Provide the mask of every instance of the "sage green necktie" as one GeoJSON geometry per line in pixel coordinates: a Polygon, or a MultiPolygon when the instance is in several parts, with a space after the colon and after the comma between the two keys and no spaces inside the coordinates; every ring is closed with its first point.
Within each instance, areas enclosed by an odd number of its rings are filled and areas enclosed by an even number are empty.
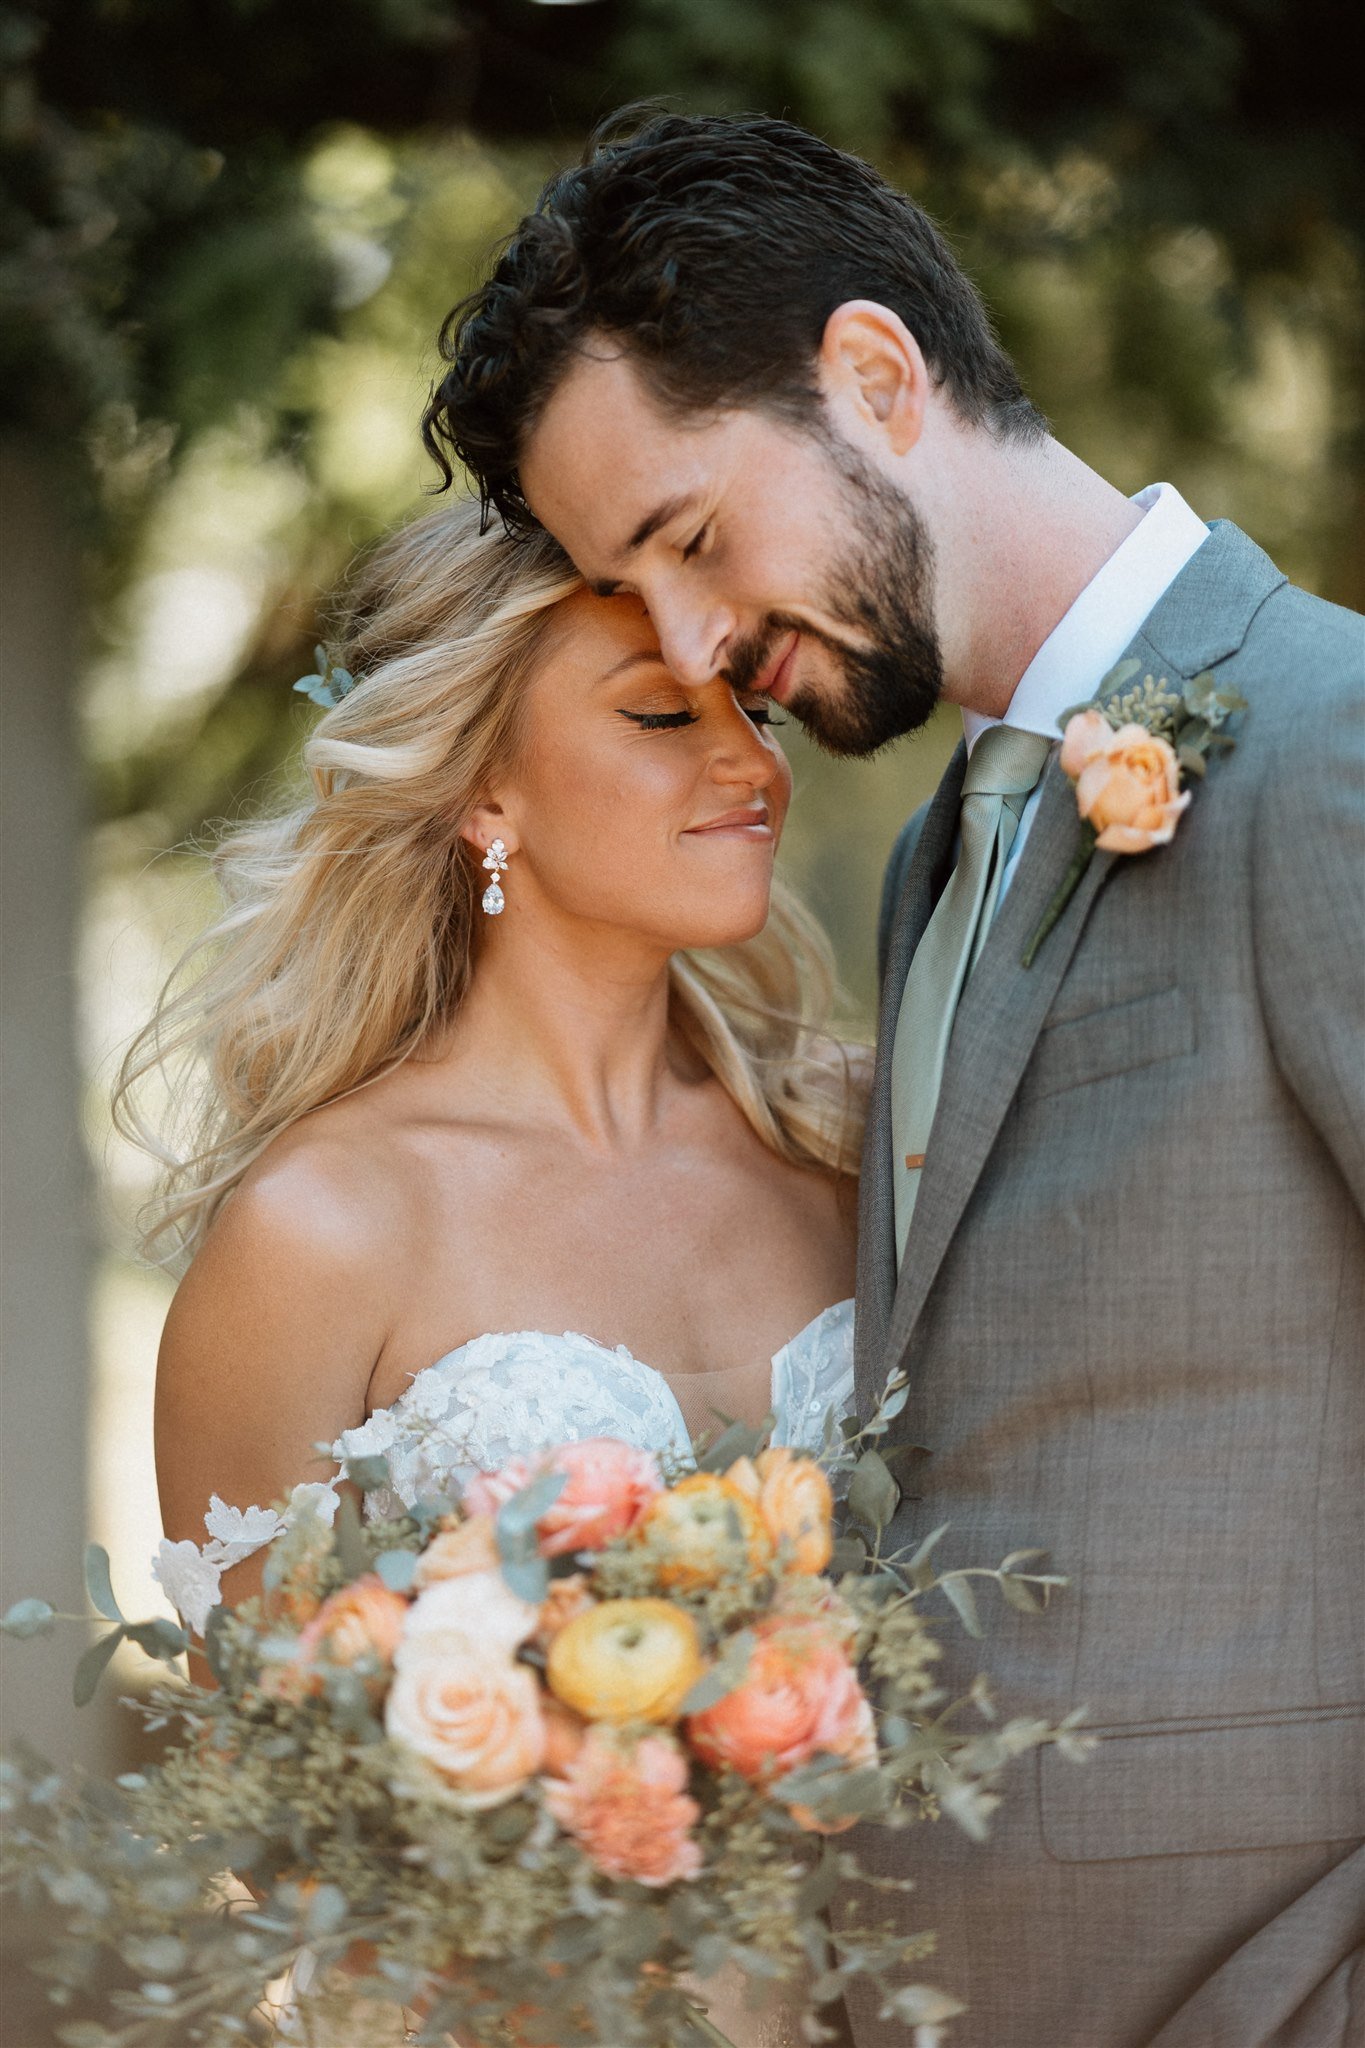
{"type": "Polygon", "coordinates": [[[1026,803],[1048,759],[1052,743],[1046,738],[1004,725],[989,727],[977,741],[967,766],[960,812],[961,849],[958,862],[915,950],[899,1010],[892,1055],[893,1185],[897,1270],[901,1264],[939,1094],[951,1030],[961,993],[985,942],[998,899],[1001,878],[1026,803]]]}

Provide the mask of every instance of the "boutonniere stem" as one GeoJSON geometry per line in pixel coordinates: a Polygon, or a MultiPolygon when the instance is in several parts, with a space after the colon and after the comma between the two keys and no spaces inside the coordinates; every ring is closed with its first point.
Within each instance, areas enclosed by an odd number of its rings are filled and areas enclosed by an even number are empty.
{"type": "Polygon", "coordinates": [[[1141,683],[1128,688],[1141,663],[1128,658],[1107,675],[1093,701],[1064,715],[1061,767],[1075,785],[1081,830],[1076,852],[1058,890],[1020,958],[1023,968],[1030,968],[1040,948],[1064,912],[1096,850],[1133,856],[1170,843],[1191,797],[1186,781],[1203,781],[1211,753],[1228,750],[1236,743],[1222,728],[1228,716],[1247,707],[1239,692],[1218,686],[1207,670],[1175,690],[1166,679],[1146,675],[1141,683]]]}

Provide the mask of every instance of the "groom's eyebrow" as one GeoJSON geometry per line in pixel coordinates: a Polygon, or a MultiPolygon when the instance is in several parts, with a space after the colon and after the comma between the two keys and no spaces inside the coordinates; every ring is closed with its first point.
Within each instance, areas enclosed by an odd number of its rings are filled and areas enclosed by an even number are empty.
{"type": "Polygon", "coordinates": [[[627,556],[637,551],[663,527],[670,523],[695,502],[695,492],[686,492],[667,499],[641,520],[621,552],[627,556]]]}

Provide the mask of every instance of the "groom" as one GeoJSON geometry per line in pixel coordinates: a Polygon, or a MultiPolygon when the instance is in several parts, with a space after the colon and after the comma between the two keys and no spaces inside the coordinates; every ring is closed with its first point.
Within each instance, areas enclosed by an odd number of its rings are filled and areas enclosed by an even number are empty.
{"type": "MultiPolygon", "coordinates": [[[[1127,499],[1048,434],[950,250],[921,212],[862,163],[780,121],[665,116],[603,140],[552,185],[445,335],[449,369],[427,416],[428,445],[463,460],[504,519],[548,526],[596,589],[639,594],[679,678],[768,691],[832,751],[862,755],[924,723],[941,696],[961,707],[965,737],[934,799],[901,833],[883,892],[880,1037],[863,1183],[858,1311],[859,1399],[866,1413],[892,1370],[910,1369],[903,1542],[944,1521],[956,1560],[994,1561],[1014,1545],[1045,1543],[1074,1583],[1042,1621],[992,1615],[989,1659],[1004,1706],[1056,1716],[1083,1701],[1101,1744],[1081,1768],[1045,1752],[1014,1778],[989,1847],[975,1850],[948,1823],[893,1839],[891,1855],[920,1885],[905,1910],[941,1930],[931,1975],[969,2001],[960,2039],[973,2048],[1339,2048],[1365,2039],[1365,1219],[1365,624],[1297,590],[1235,526],[1205,522],[1165,483],[1127,499]],[[1124,658],[1175,694],[1202,674],[1245,701],[1182,807],[1139,815],[1127,850],[1097,849],[1029,967],[1022,961],[1081,844],[1077,791],[1058,758],[1058,722],[1124,658]]],[[[905,2032],[854,2002],[857,2048],[890,2048],[905,2032]]],[[[1108,774],[1111,818],[1131,818],[1133,779],[1108,774]]]]}

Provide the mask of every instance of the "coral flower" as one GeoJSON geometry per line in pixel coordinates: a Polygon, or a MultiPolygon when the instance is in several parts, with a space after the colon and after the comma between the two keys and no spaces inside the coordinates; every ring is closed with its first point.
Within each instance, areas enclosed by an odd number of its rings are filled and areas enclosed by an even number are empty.
{"type": "Polygon", "coordinates": [[[697,1804],[687,1793],[688,1763],[675,1739],[653,1732],[634,1743],[598,1726],[589,1731],[565,1776],[545,1784],[545,1805],[564,1828],[578,1840],[601,1873],[654,1888],[696,1876],[702,1867],[701,1849],[690,1832],[701,1813],[697,1804]]]}
{"type": "Polygon", "coordinates": [[[497,1473],[476,1475],[466,1490],[465,1501],[471,1512],[495,1516],[502,1505],[544,1472],[565,1473],[567,1481],[559,1496],[536,1524],[540,1553],[548,1558],[583,1550],[598,1550],[632,1530],[663,1486],[655,1455],[612,1438],[601,1437],[567,1443],[538,1459],[514,1458],[497,1473]]]}
{"type": "Polygon", "coordinates": [[[1126,854],[1140,853],[1170,842],[1191,795],[1179,789],[1179,763],[1169,741],[1133,723],[1114,729],[1100,712],[1077,713],[1067,724],[1061,755],[1062,769],[1076,782],[1078,810],[1096,832],[1098,846],[1103,850],[1126,854]]]}
{"type": "Polygon", "coordinates": [[[715,1585],[726,1575],[761,1572],[770,1561],[772,1545],[757,1507],[743,1489],[725,1476],[695,1472],[655,1498],[641,1527],[659,1555],[658,1577],[665,1587],[692,1589],[715,1585]]]}
{"type": "Polygon", "coordinates": [[[266,1667],[264,1689],[275,1697],[296,1701],[321,1692],[323,1683],[319,1665],[353,1666],[365,1659],[380,1668],[371,1675],[379,1685],[387,1682],[387,1667],[393,1663],[409,1613],[408,1600],[386,1587],[376,1574],[366,1574],[330,1595],[299,1634],[291,1656],[281,1664],[266,1667]]]}
{"type": "Polygon", "coordinates": [[[619,1722],[638,1720],[661,1723],[675,1718],[685,1696],[703,1670],[697,1626],[687,1612],[662,1599],[618,1599],[603,1602],[566,1624],[550,1646],[546,1675],[551,1689],[562,1701],[589,1720],[619,1722]]]}
{"type": "Polygon", "coordinates": [[[831,1629],[819,1621],[779,1619],[760,1625],[748,1672],[738,1687],[687,1721],[685,1735],[697,1754],[716,1768],[728,1768],[753,1781],[768,1783],[823,1752],[843,1757],[855,1765],[874,1761],[876,1752],[872,1712],[854,1669],[831,1629]]]}

